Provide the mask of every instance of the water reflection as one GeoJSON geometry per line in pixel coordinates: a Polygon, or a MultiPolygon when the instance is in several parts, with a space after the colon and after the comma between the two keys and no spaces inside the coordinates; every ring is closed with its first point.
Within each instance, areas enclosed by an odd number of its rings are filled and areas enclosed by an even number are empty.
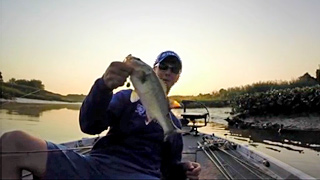
{"type": "Polygon", "coordinates": [[[0,107],[0,109],[4,109],[8,111],[5,112],[10,115],[25,115],[31,117],[39,117],[41,116],[43,112],[53,110],[66,109],[73,110],[77,110],[77,112],[80,108],[81,104],[26,104],[12,103],[8,103],[6,104],[2,104],[0,107]]]}
{"type": "Polygon", "coordinates": [[[57,143],[72,141],[86,137],[93,137],[90,135],[86,134],[81,131],[79,124],[79,114],[80,104],[19,104],[10,103],[2,105],[0,109],[0,121],[1,125],[0,130],[0,135],[6,132],[17,130],[21,130],[39,138],[43,139],[57,143]]]}
{"type": "Polygon", "coordinates": [[[296,149],[289,147],[283,145],[283,144],[287,144],[292,145],[299,147],[303,147],[312,149],[316,151],[320,151],[320,131],[310,131],[288,130],[283,130],[280,135],[276,130],[270,130],[244,129],[246,130],[239,129],[235,129],[231,128],[233,129],[227,129],[231,132],[230,133],[231,136],[248,138],[253,142],[257,142],[262,143],[269,145],[285,148],[292,151],[302,152],[302,150],[296,149]]]}
{"type": "MultiPolygon", "coordinates": [[[[272,145],[274,150],[277,151],[275,147],[285,148],[292,151],[302,152],[301,150],[285,146],[282,144],[293,145],[296,147],[304,147],[312,149],[316,151],[320,151],[320,131],[309,131],[287,130],[282,130],[281,135],[275,130],[266,130],[248,129],[244,129],[228,128],[225,124],[213,123],[208,126],[213,126],[217,129],[224,129],[229,132],[231,136],[238,140],[243,141],[248,141],[249,138],[249,145],[255,147],[254,142],[262,143],[268,145],[272,145]]],[[[37,122],[39,122],[44,112],[55,110],[61,110],[63,109],[79,111],[81,104],[29,104],[9,103],[7,104],[1,104],[0,109],[6,110],[5,113],[9,115],[19,115],[17,116],[6,116],[6,120],[37,122]]],[[[210,109],[211,113],[215,115],[214,117],[225,116],[224,110],[225,111],[228,109],[210,109]]],[[[182,113],[180,112],[176,112],[177,114],[182,113]]],[[[215,121],[218,118],[214,118],[215,121]]]]}

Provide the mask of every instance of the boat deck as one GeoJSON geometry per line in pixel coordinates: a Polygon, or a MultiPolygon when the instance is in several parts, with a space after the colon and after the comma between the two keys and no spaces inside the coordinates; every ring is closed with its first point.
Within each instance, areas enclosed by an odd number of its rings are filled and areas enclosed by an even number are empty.
{"type": "Polygon", "coordinates": [[[203,141],[203,135],[199,133],[198,137],[191,134],[183,136],[184,144],[183,157],[183,161],[189,160],[190,161],[195,161],[201,164],[202,170],[200,175],[200,179],[272,179],[272,177],[264,173],[263,170],[259,169],[249,162],[243,159],[241,159],[240,155],[235,152],[237,151],[229,151],[218,148],[216,149],[211,149],[204,146],[203,141]]]}
{"type": "MultiPolygon", "coordinates": [[[[202,170],[200,175],[200,179],[281,179],[281,176],[277,174],[270,171],[270,168],[266,167],[259,162],[260,166],[252,159],[248,159],[235,150],[238,146],[229,144],[224,146],[224,142],[219,142],[221,143],[213,145],[214,143],[206,139],[209,135],[200,133],[197,137],[193,134],[188,134],[183,136],[184,145],[183,156],[183,161],[189,160],[190,161],[195,161],[201,164],[202,170]]],[[[292,176],[288,176],[295,179],[299,179],[298,177],[292,176]]]]}
{"type": "Polygon", "coordinates": [[[198,141],[202,141],[202,135],[201,133],[197,135],[199,136],[194,136],[193,134],[185,135],[183,137],[184,146],[183,151],[182,161],[187,161],[187,160],[191,161],[195,161],[201,164],[201,169],[200,179],[226,179],[223,175],[215,165],[208,157],[203,150],[199,147],[197,143],[198,141]]]}

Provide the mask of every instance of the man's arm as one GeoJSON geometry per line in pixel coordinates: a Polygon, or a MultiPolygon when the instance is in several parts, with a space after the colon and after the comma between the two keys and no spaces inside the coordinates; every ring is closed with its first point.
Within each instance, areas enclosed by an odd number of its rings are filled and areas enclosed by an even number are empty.
{"type": "Polygon", "coordinates": [[[164,142],[163,152],[162,159],[161,167],[162,177],[164,179],[186,179],[186,176],[184,168],[182,162],[181,164],[182,146],[182,136],[179,134],[175,134],[168,138],[166,142],[164,142]]]}
{"type": "Polygon", "coordinates": [[[81,107],[80,112],[80,116],[79,118],[81,130],[86,133],[91,134],[99,134],[109,126],[112,120],[112,113],[108,109],[111,100],[113,95],[112,90],[118,87],[123,85],[129,75],[132,71],[132,67],[129,66],[122,62],[112,62],[105,72],[102,77],[95,82],[88,95],[84,101],[81,107]]]}
{"type": "MultiPolygon", "coordinates": [[[[167,141],[165,143],[164,141],[163,150],[162,161],[161,166],[161,170],[163,177],[163,179],[186,179],[185,169],[184,168],[183,163],[181,163],[183,147],[183,143],[182,136],[181,134],[175,134],[173,135],[168,137],[167,141]]],[[[173,119],[172,119],[175,124],[178,128],[181,128],[181,124],[179,120],[172,114],[173,119]]]]}
{"type": "MultiPolygon", "coordinates": [[[[195,179],[199,179],[199,177],[201,170],[201,166],[199,163],[195,162],[185,161],[187,162],[181,162],[182,157],[183,145],[182,135],[181,134],[177,134],[170,137],[169,137],[168,141],[164,143],[164,147],[163,152],[161,168],[163,179],[195,179]]],[[[175,117],[174,118],[173,122],[174,121],[177,127],[181,129],[181,124],[179,120],[175,117]]]]}
{"type": "Polygon", "coordinates": [[[96,80],[89,93],[82,104],[80,111],[80,118],[79,116],[80,125],[82,132],[89,134],[93,134],[92,135],[101,133],[104,130],[109,126],[111,120],[108,118],[108,114],[107,112],[108,106],[112,98],[113,94],[111,89],[107,88],[102,78],[100,78],[96,80]]]}

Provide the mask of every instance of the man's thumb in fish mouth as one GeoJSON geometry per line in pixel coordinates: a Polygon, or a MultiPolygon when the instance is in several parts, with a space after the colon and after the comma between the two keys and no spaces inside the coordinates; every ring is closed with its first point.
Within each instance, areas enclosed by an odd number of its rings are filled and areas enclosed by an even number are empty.
{"type": "Polygon", "coordinates": [[[132,73],[134,69],[134,65],[131,63],[127,62],[123,62],[124,65],[129,73],[130,75],[132,73]]]}
{"type": "Polygon", "coordinates": [[[105,72],[102,77],[105,85],[110,89],[114,89],[120,86],[124,85],[124,84],[126,80],[129,75],[130,71],[132,71],[133,70],[126,65],[121,62],[112,62],[105,72]]]}

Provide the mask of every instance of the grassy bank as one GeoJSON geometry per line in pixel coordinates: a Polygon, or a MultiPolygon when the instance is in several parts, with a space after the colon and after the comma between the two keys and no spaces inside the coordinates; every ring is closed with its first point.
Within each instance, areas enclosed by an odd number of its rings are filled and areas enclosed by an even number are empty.
{"type": "Polygon", "coordinates": [[[262,92],[257,93],[247,94],[242,95],[235,98],[231,101],[231,106],[234,113],[239,113],[245,116],[250,116],[281,115],[304,114],[312,114],[316,113],[320,114],[320,85],[317,85],[309,87],[300,87],[292,88],[277,90],[271,90],[266,92],[260,93],[262,92]]]}
{"type": "MultiPolygon", "coordinates": [[[[298,93],[306,93],[309,91],[303,88],[312,87],[311,90],[317,89],[320,83],[309,75],[307,72],[306,74],[302,76],[297,79],[289,81],[275,81],[259,82],[248,85],[238,87],[234,87],[226,89],[221,89],[218,91],[214,91],[211,93],[204,94],[200,94],[196,96],[171,96],[170,98],[179,102],[180,103],[184,100],[189,100],[196,101],[200,102],[208,107],[217,107],[232,106],[235,112],[242,112],[248,110],[243,108],[251,105],[253,106],[249,108],[251,112],[255,111],[251,109],[260,109],[255,106],[262,106],[261,110],[265,108],[267,102],[273,103],[273,101],[283,101],[289,106],[289,100],[284,100],[291,97],[298,98],[298,93]],[[257,104],[252,105],[252,101],[257,102],[257,104]],[[275,97],[278,96],[282,100],[279,100],[275,97]],[[263,100],[258,100],[263,97],[263,100]],[[294,96],[294,92],[297,92],[294,96]]],[[[198,103],[190,104],[190,108],[201,107],[198,103]]],[[[304,99],[300,101],[308,101],[308,99],[304,99]]],[[[295,105],[297,106],[293,108],[296,108],[300,105],[295,105]]]]}
{"type": "Polygon", "coordinates": [[[13,99],[17,97],[24,97],[32,99],[46,100],[50,101],[54,101],[75,102],[82,102],[85,97],[85,95],[75,95],[71,94],[67,95],[66,96],[55,93],[50,92],[43,89],[41,89],[29,86],[16,84],[11,83],[1,82],[1,90],[0,94],[1,94],[0,98],[9,99],[13,99]]]}

